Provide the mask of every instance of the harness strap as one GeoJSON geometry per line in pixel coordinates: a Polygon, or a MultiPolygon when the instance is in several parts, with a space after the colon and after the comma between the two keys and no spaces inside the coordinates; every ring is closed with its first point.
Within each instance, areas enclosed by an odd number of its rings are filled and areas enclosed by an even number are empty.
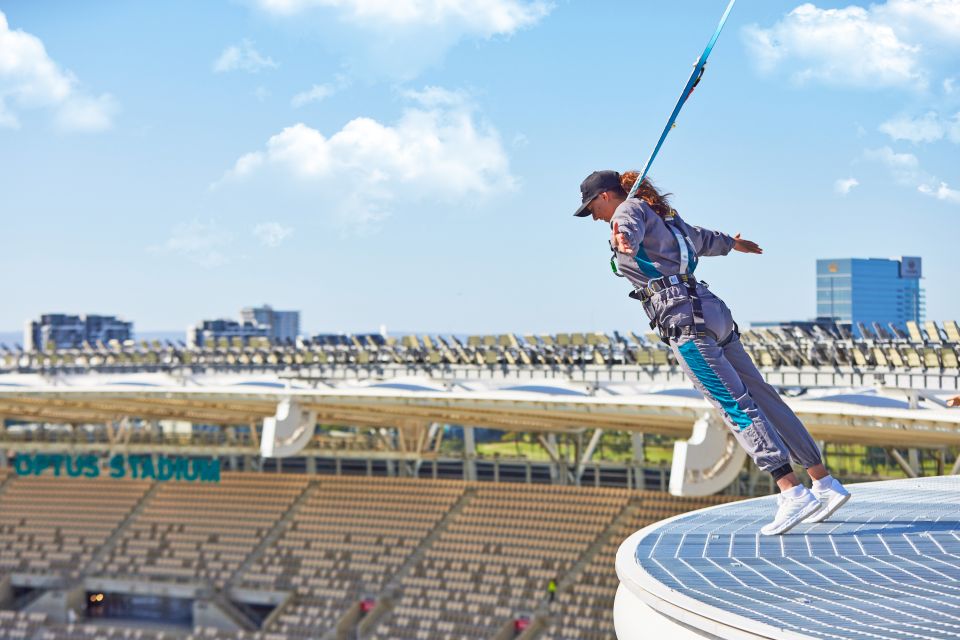
{"type": "Polygon", "coordinates": [[[679,270],[681,274],[687,274],[691,273],[690,265],[691,263],[690,259],[691,249],[694,245],[689,240],[686,235],[676,222],[675,218],[676,212],[671,209],[670,215],[661,218],[677,240],[680,258],[679,270]]]}
{"type": "MultiPolygon", "coordinates": [[[[640,290],[633,290],[628,295],[633,298],[645,303],[654,295],[669,287],[682,284],[685,288],[691,303],[693,322],[693,327],[674,328],[670,330],[660,326],[652,319],[650,323],[651,329],[657,329],[665,343],[669,342],[669,338],[677,338],[688,333],[700,338],[705,337],[710,332],[706,326],[701,301],[696,291],[697,281],[692,275],[672,275],[649,281],[647,288],[640,290]]],[[[648,312],[651,316],[653,312],[648,312]]]]}
{"type": "Polygon", "coordinates": [[[696,281],[694,280],[691,282],[687,282],[687,289],[689,297],[691,301],[692,312],[696,336],[701,338],[706,336],[706,325],[700,299],[696,292],[696,281]]]}
{"type": "Polygon", "coordinates": [[[652,297],[656,293],[675,285],[682,284],[686,285],[690,282],[696,282],[693,275],[672,275],[654,279],[649,281],[647,287],[634,291],[639,295],[629,294],[631,296],[639,299],[652,297]]]}

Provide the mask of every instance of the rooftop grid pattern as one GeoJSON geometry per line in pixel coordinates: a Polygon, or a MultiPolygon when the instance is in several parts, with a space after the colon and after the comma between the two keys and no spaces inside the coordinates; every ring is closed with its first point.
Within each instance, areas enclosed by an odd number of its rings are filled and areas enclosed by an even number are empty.
{"type": "Polygon", "coordinates": [[[764,537],[758,533],[777,508],[773,496],[735,503],[681,516],[653,528],[639,540],[634,556],[641,569],[664,587],[698,601],[700,615],[713,619],[720,611],[780,630],[790,631],[804,637],[880,640],[960,637],[960,477],[939,477],[851,485],[852,500],[826,523],[799,526],[784,536],[764,537]]]}

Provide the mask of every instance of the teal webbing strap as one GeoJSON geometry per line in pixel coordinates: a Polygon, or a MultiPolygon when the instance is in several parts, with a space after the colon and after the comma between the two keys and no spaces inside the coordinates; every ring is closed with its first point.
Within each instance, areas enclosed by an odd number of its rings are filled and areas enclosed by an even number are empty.
{"type": "Polygon", "coordinates": [[[630,191],[627,197],[633,197],[647,173],[674,123],[683,105],[699,82],[703,74],[707,60],[733,7],[735,0],[731,0],[723,14],[715,32],[695,65],[692,73],[667,123],[653,152],[647,161],[630,191]]]}

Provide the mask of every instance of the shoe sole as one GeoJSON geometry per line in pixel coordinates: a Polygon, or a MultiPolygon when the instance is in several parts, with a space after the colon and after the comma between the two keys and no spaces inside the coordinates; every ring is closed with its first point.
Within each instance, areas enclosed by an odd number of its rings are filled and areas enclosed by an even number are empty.
{"type": "Polygon", "coordinates": [[[813,524],[823,522],[834,513],[850,499],[851,495],[848,493],[832,503],[824,506],[820,513],[815,513],[803,521],[804,523],[813,524]]]}
{"type": "Polygon", "coordinates": [[[765,531],[761,528],[760,534],[768,536],[781,535],[787,532],[812,514],[820,510],[823,506],[817,501],[812,503],[805,509],[797,514],[793,520],[789,520],[785,523],[777,530],[765,531]]]}

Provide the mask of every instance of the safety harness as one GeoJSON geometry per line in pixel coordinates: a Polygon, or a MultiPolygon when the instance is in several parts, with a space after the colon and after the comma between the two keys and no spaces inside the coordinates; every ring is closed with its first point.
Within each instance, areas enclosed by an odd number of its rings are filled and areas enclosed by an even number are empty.
{"type": "MultiPolygon", "coordinates": [[[[648,311],[651,329],[656,329],[665,343],[669,343],[670,338],[677,339],[685,335],[700,338],[706,337],[708,331],[706,327],[701,301],[697,293],[697,279],[693,276],[691,265],[695,268],[696,264],[695,258],[691,261],[693,244],[678,223],[676,211],[671,209],[669,214],[661,218],[677,240],[680,257],[680,274],[665,276],[650,280],[646,287],[635,289],[627,295],[642,302],[646,310],[648,301],[655,295],[670,287],[683,285],[691,304],[693,324],[681,327],[666,327],[658,325],[655,312],[648,311]]],[[[615,273],[620,274],[614,269],[615,273]]]]}

